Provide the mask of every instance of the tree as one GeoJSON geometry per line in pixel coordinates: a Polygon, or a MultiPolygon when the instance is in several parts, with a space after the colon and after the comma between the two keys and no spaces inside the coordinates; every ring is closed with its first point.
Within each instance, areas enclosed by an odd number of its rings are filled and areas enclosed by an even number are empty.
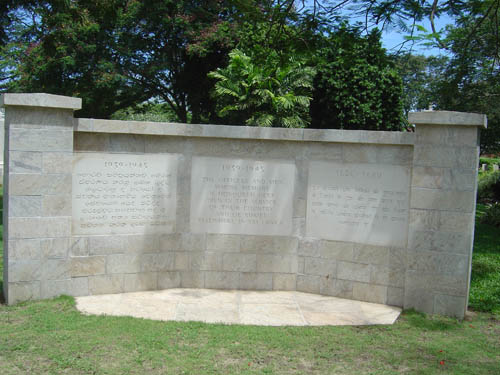
{"type": "Polygon", "coordinates": [[[7,86],[8,91],[27,92],[43,92],[82,97],[83,101],[83,109],[78,115],[105,118],[117,110],[145,100],[151,95],[124,74],[117,63],[117,47],[114,32],[122,1],[103,1],[99,3],[88,1],[71,2],[66,1],[39,2],[34,3],[22,13],[17,13],[18,33],[12,37],[4,52],[13,66],[14,77],[7,86]]]}
{"type": "Polygon", "coordinates": [[[449,63],[449,58],[445,56],[431,56],[427,57],[422,55],[403,54],[405,55],[394,56],[397,71],[402,78],[403,88],[403,110],[406,118],[410,111],[426,110],[433,106],[437,103],[438,83],[443,79],[445,71],[449,63]]]}
{"type": "Polygon", "coordinates": [[[377,130],[399,130],[402,126],[402,83],[389,58],[380,44],[380,33],[376,30],[369,33],[368,37],[361,37],[359,30],[353,30],[343,27],[328,38],[326,47],[322,49],[322,55],[318,62],[317,74],[314,80],[313,100],[310,109],[312,120],[311,127],[320,128],[360,129],[377,130]]]}
{"type": "Polygon", "coordinates": [[[448,31],[448,35],[445,41],[453,55],[441,79],[437,83],[436,108],[450,110],[485,113],[488,117],[488,129],[481,135],[481,146],[483,152],[500,152],[500,108],[498,104],[500,99],[500,57],[499,52],[500,46],[498,36],[500,32],[500,25],[498,21],[500,14],[500,1],[494,0],[487,0],[480,3],[476,2],[472,12],[459,18],[455,26],[448,31]],[[468,37],[474,35],[473,39],[468,37]]]}
{"type": "MultiPolygon", "coordinates": [[[[19,34],[9,34],[9,42],[2,52],[11,65],[3,69],[15,73],[9,80],[7,90],[29,92],[38,91],[83,97],[84,103],[81,115],[107,118],[118,109],[128,107],[153,97],[160,98],[173,109],[180,121],[186,122],[190,111],[194,122],[208,121],[213,116],[215,104],[208,94],[214,83],[207,78],[207,73],[227,62],[228,53],[232,47],[234,35],[232,23],[238,4],[256,3],[252,0],[238,1],[193,1],[153,0],[146,3],[134,0],[78,1],[59,0],[55,1],[34,1],[27,14],[17,17],[19,34]]],[[[25,9],[19,6],[9,10],[9,16],[18,14],[25,9]]]]}
{"type": "Polygon", "coordinates": [[[288,60],[281,59],[275,51],[269,50],[266,60],[255,63],[251,57],[238,50],[233,50],[230,54],[230,60],[227,68],[220,68],[208,75],[217,80],[215,92],[219,105],[219,115],[228,119],[230,124],[240,124],[270,127],[305,127],[309,122],[309,106],[314,70],[310,67],[305,66],[303,62],[290,57],[288,60]]]}

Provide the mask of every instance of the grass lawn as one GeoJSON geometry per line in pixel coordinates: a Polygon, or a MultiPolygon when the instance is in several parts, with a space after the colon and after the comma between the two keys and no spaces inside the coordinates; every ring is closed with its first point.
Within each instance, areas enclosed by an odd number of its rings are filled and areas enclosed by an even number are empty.
{"type": "MultiPolygon", "coordinates": [[[[498,315],[478,311],[464,321],[435,316],[431,317],[410,311],[405,312],[393,326],[348,327],[277,327],[229,326],[198,323],[163,322],[123,317],[83,316],[75,309],[74,298],[61,297],[57,299],[24,303],[13,306],[0,305],[0,374],[187,374],[398,374],[402,373],[421,374],[500,374],[500,323],[498,315]]],[[[476,231],[476,239],[471,292],[471,305],[476,309],[499,312],[499,299],[500,229],[478,224],[476,231]]]]}

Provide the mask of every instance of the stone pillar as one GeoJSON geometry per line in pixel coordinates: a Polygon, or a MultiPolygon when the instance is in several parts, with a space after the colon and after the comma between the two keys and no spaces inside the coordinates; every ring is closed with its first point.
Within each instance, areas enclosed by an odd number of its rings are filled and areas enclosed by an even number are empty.
{"type": "Polygon", "coordinates": [[[444,111],[427,111],[409,114],[409,122],[416,125],[416,134],[411,185],[410,218],[404,308],[414,308],[418,311],[441,314],[463,318],[467,308],[469,291],[474,225],[477,182],[477,170],[479,159],[479,127],[486,127],[487,121],[485,115],[444,111]]]}
{"type": "Polygon", "coordinates": [[[3,94],[0,100],[0,106],[5,107],[4,196],[4,295],[8,304],[12,304],[18,301],[51,297],[62,293],[76,295],[83,289],[88,288],[87,281],[71,277],[68,251],[71,245],[71,221],[72,209],[71,204],[73,137],[73,111],[81,108],[81,99],[47,94],[3,94]]]}

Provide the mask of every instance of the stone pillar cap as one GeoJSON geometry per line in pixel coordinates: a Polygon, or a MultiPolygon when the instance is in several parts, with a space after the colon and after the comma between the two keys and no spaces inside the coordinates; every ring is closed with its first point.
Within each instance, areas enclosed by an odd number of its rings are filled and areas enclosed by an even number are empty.
{"type": "Polygon", "coordinates": [[[449,111],[423,111],[421,112],[410,112],[408,115],[408,122],[412,124],[439,125],[475,126],[479,126],[487,129],[487,116],[483,114],[449,111]]]}
{"type": "Polygon", "coordinates": [[[42,93],[5,93],[0,96],[0,107],[13,106],[34,107],[57,108],[78,110],[82,108],[82,98],[79,98],[57,95],[42,93]]]}

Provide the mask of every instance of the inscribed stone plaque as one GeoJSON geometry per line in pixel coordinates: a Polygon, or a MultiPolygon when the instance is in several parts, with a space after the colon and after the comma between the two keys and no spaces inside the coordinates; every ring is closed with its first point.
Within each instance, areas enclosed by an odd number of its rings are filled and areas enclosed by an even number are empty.
{"type": "Polygon", "coordinates": [[[262,235],[292,235],[292,218],[295,172],[296,168],[294,162],[276,161],[261,161],[237,159],[202,157],[193,157],[192,162],[190,223],[192,232],[203,233],[203,232],[214,233],[262,235]]]}
{"type": "Polygon", "coordinates": [[[373,164],[347,164],[317,161],[310,163],[308,185],[306,228],[307,236],[333,240],[353,242],[385,246],[406,246],[408,226],[409,194],[410,174],[409,168],[400,166],[373,164]]]}
{"type": "Polygon", "coordinates": [[[176,193],[178,156],[174,154],[166,155],[145,155],[94,153],[81,153],[75,155],[73,163],[73,188],[72,192],[73,234],[138,234],[171,232],[175,229],[176,209],[176,193]]]}

